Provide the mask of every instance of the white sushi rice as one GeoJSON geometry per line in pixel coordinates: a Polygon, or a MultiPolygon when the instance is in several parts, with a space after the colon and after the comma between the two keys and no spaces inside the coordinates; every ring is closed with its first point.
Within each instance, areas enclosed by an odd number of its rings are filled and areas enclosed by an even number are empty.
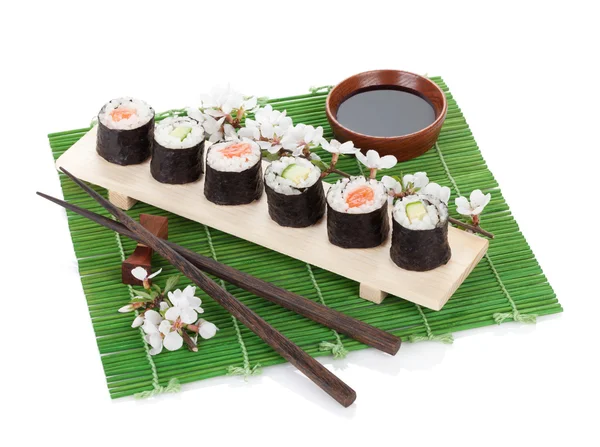
{"type": "Polygon", "coordinates": [[[445,223],[448,218],[448,210],[446,205],[438,199],[430,195],[409,195],[395,202],[393,213],[393,217],[399,224],[408,229],[415,230],[430,230],[435,228],[441,223],[445,223]],[[422,202],[428,214],[421,220],[410,221],[406,213],[406,209],[407,205],[414,202],[422,202]]]}
{"type": "Polygon", "coordinates": [[[321,174],[321,170],[305,158],[283,157],[278,160],[273,161],[265,170],[265,183],[276,192],[287,195],[298,195],[302,193],[301,189],[308,188],[316,183],[320,178],[321,174]],[[288,179],[280,177],[284,170],[291,164],[296,164],[310,169],[308,177],[300,182],[296,183],[288,179]]]}
{"type": "Polygon", "coordinates": [[[147,103],[141,100],[129,97],[123,97],[121,98],[113,99],[103,106],[98,116],[98,120],[107,127],[111,129],[128,130],[139,128],[145,124],[154,117],[154,111],[147,103]],[[136,111],[131,117],[117,121],[113,120],[112,111],[118,109],[128,109],[136,111]]]}
{"type": "Polygon", "coordinates": [[[261,154],[260,147],[254,141],[227,141],[229,142],[218,143],[211,146],[206,159],[207,164],[213,169],[224,172],[241,172],[248,169],[261,160],[261,154]],[[249,144],[252,150],[250,154],[245,155],[241,157],[226,157],[221,151],[235,144],[249,144]]]}
{"type": "Polygon", "coordinates": [[[352,214],[366,214],[381,208],[388,201],[387,189],[380,181],[368,179],[364,177],[360,176],[349,179],[340,179],[336,184],[332,185],[327,194],[327,202],[336,211],[352,214]],[[347,196],[353,191],[358,188],[365,185],[370,186],[374,192],[374,199],[358,207],[349,207],[346,201],[347,196]]]}
{"type": "Polygon", "coordinates": [[[186,149],[197,145],[204,140],[204,129],[195,119],[188,117],[170,117],[163,120],[156,125],[154,136],[157,143],[166,148],[173,149],[186,149]],[[182,140],[169,134],[179,127],[190,128],[191,130],[183,140],[182,140]]]}

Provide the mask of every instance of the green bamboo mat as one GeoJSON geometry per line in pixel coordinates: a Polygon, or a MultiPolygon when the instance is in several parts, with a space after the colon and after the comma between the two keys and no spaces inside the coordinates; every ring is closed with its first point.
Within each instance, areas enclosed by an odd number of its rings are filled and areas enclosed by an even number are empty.
{"type": "MultiPolygon", "coordinates": [[[[169,239],[186,247],[367,322],[411,341],[432,340],[451,342],[453,332],[514,320],[527,322],[538,316],[561,312],[562,308],[511,213],[492,174],[488,169],[462,113],[443,80],[432,78],[445,91],[448,101],[448,114],[437,144],[429,151],[416,159],[398,164],[392,173],[426,171],[431,180],[452,187],[452,202],[457,193],[465,195],[478,188],[492,193],[492,200],[483,216],[484,227],[496,234],[487,254],[443,309],[435,312],[395,297],[389,297],[379,306],[358,297],[358,283],[140,202],[128,213],[136,219],[143,212],[169,217],[169,239]]],[[[86,298],[111,397],[116,398],[143,392],[160,391],[174,378],[184,383],[232,373],[249,375],[258,372],[257,368],[285,362],[280,356],[209,298],[201,294],[206,317],[221,329],[215,338],[201,341],[197,354],[183,349],[149,357],[140,329],[131,329],[131,315],[116,312],[133,297],[133,289],[121,283],[121,261],[134,250],[133,242],[68,211],[68,220],[86,298]]],[[[337,354],[365,348],[366,346],[231,285],[225,284],[228,290],[313,356],[337,354]]],[[[268,101],[277,109],[286,109],[295,122],[323,126],[327,139],[332,136],[324,110],[326,92],[315,93],[268,101]]],[[[106,215],[100,207],[64,176],[59,174],[65,200],[106,215]]],[[[53,156],[57,158],[90,129],[83,128],[48,135],[53,156]]],[[[360,173],[360,166],[352,156],[341,160],[340,169],[355,174],[360,173]]],[[[157,256],[153,266],[164,268],[163,278],[175,271],[157,256]]],[[[327,162],[329,154],[319,153],[327,162]]]]}

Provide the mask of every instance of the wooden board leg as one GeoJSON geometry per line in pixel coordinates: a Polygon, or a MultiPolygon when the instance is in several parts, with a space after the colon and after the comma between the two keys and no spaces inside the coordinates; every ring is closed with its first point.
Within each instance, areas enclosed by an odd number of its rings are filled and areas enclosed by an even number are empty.
{"type": "Polygon", "coordinates": [[[383,301],[388,294],[378,289],[367,284],[361,283],[359,289],[359,296],[364,299],[379,304],[383,301]]]}
{"type": "Polygon", "coordinates": [[[122,194],[115,192],[109,190],[108,195],[109,201],[118,207],[124,210],[128,210],[132,208],[137,202],[137,200],[122,194]]]}

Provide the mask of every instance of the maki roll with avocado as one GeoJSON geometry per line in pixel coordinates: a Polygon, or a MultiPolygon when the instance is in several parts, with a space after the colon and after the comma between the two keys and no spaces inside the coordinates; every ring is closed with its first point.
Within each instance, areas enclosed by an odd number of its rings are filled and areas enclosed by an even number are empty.
{"type": "Polygon", "coordinates": [[[320,179],[322,171],[305,158],[284,157],[273,162],[265,169],[265,187],[268,203],[268,209],[270,217],[281,226],[301,228],[311,226],[320,220],[325,212],[325,197],[322,183],[320,179]]]}
{"type": "Polygon", "coordinates": [[[252,141],[240,141],[236,140],[215,144],[207,150],[204,195],[210,201],[219,205],[236,205],[247,204],[261,197],[263,190],[263,181],[261,161],[261,152],[258,144],[252,141]]]}
{"type": "Polygon", "coordinates": [[[152,176],[161,183],[176,184],[183,184],[197,181],[203,171],[202,161],[204,146],[204,129],[197,120],[189,117],[169,117],[157,124],[155,128],[151,162],[150,167],[152,176]]]}
{"type": "Polygon", "coordinates": [[[327,229],[329,241],[333,244],[345,248],[370,248],[378,246],[386,240],[389,232],[388,197],[386,186],[374,179],[365,179],[363,176],[340,180],[330,188],[327,194],[327,229]]]}
{"type": "Polygon", "coordinates": [[[103,106],[98,115],[97,146],[96,144],[97,153],[109,162],[121,165],[139,164],[145,161],[150,155],[153,142],[155,112],[145,101],[127,97],[112,100],[103,106]]]}
{"type": "Polygon", "coordinates": [[[448,210],[447,205],[435,197],[428,195],[410,195],[396,201],[393,211],[393,229],[390,255],[393,262],[403,269],[418,271],[428,271],[445,264],[451,259],[451,251],[448,241],[448,210]]]}

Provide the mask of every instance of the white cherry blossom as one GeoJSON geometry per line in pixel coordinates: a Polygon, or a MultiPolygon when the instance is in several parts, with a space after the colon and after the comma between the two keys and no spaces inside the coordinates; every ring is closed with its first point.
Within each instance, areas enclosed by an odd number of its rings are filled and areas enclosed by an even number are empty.
{"type": "Polygon", "coordinates": [[[320,126],[316,128],[310,125],[306,125],[301,123],[288,130],[282,139],[281,143],[284,149],[291,151],[293,156],[298,156],[302,155],[304,150],[309,150],[317,147],[321,145],[326,141],[323,138],[323,128],[320,126]]]}
{"type": "Polygon", "coordinates": [[[213,116],[218,117],[224,116],[231,113],[232,111],[242,109],[249,111],[254,109],[257,104],[257,97],[252,97],[246,98],[244,95],[228,86],[217,86],[212,89],[210,93],[201,96],[201,108],[207,113],[213,116]]]}
{"type": "Polygon", "coordinates": [[[205,116],[198,108],[188,107],[187,109],[186,107],[186,112],[189,117],[194,119],[200,123],[201,124],[203,124],[206,118],[205,116]]]}
{"type": "Polygon", "coordinates": [[[348,141],[341,143],[333,138],[330,142],[324,141],[322,143],[322,147],[327,151],[333,154],[355,154],[360,149],[355,148],[352,141],[348,141]]]}
{"type": "Polygon", "coordinates": [[[356,152],[356,156],[359,161],[369,169],[388,169],[393,167],[397,164],[397,160],[395,156],[388,155],[381,157],[377,151],[373,150],[368,150],[365,156],[359,151],[356,152]]]}
{"type": "Polygon", "coordinates": [[[414,174],[408,174],[403,176],[403,182],[405,189],[410,189],[416,192],[421,189],[425,187],[429,182],[426,172],[417,172],[414,174]]]}
{"type": "Polygon", "coordinates": [[[282,148],[281,140],[292,125],[292,119],[286,116],[286,111],[281,112],[273,109],[271,105],[266,106],[258,109],[255,114],[255,119],[246,119],[244,128],[240,129],[238,133],[240,137],[251,139],[259,144],[260,148],[274,154],[280,151],[282,148]]]}
{"type": "Polygon", "coordinates": [[[209,339],[213,337],[216,333],[218,329],[214,324],[203,319],[198,320],[199,330],[198,332],[201,337],[205,339],[209,339]]]}
{"type": "Polygon", "coordinates": [[[158,355],[163,349],[163,337],[158,328],[163,321],[162,316],[157,312],[153,310],[147,310],[144,314],[144,322],[141,327],[145,334],[145,341],[151,346],[150,355],[158,355]]]}
{"type": "Polygon", "coordinates": [[[384,169],[388,169],[394,167],[397,163],[397,158],[391,155],[388,155],[381,157],[377,151],[373,150],[368,150],[365,156],[360,150],[355,153],[357,159],[370,170],[370,178],[375,179],[378,170],[384,169]]]}
{"type": "Polygon", "coordinates": [[[491,198],[491,193],[484,195],[481,190],[477,189],[471,192],[469,200],[465,197],[460,196],[455,199],[455,203],[457,208],[457,212],[463,215],[470,216],[478,216],[482,212],[486,205],[490,202],[491,198]]]}
{"type": "Polygon", "coordinates": [[[444,203],[448,204],[451,193],[450,187],[445,186],[441,186],[437,183],[431,182],[426,185],[421,189],[421,193],[433,196],[437,198],[444,203]]]}
{"type": "Polygon", "coordinates": [[[392,195],[398,195],[402,193],[403,189],[401,183],[392,177],[385,175],[384,175],[381,180],[381,181],[388,190],[389,194],[392,195]]]}
{"type": "Polygon", "coordinates": [[[198,313],[202,313],[205,311],[200,307],[202,302],[201,299],[195,296],[196,287],[189,285],[183,290],[178,289],[168,293],[168,297],[171,302],[175,307],[186,308],[190,308],[198,313]]]}
{"type": "Polygon", "coordinates": [[[142,267],[138,266],[131,270],[131,274],[137,279],[143,282],[151,279],[155,277],[162,272],[162,268],[155,272],[149,275],[148,274],[146,270],[142,267]]]}
{"type": "Polygon", "coordinates": [[[184,325],[191,324],[197,321],[198,316],[195,310],[190,307],[181,307],[175,306],[168,309],[165,313],[165,319],[158,325],[158,331],[165,337],[162,341],[163,346],[168,350],[173,351],[180,349],[183,344],[182,331],[185,330],[184,325]]]}

